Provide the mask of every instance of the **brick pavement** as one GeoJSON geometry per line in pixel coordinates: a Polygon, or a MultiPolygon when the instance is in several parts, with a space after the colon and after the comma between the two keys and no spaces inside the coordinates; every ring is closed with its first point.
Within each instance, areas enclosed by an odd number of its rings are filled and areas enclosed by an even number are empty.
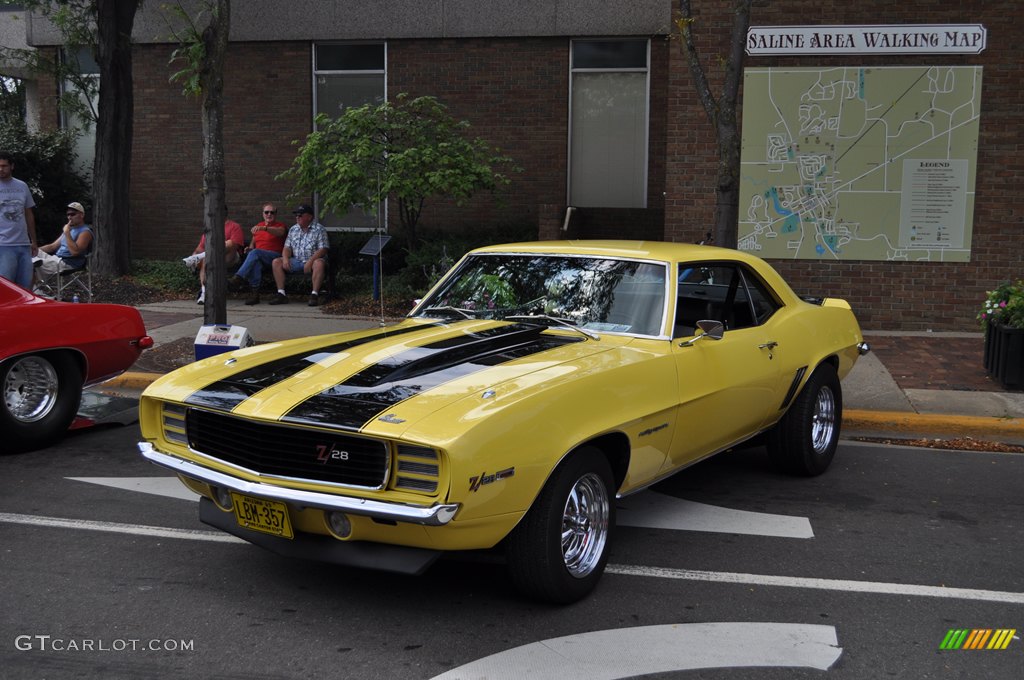
{"type": "Polygon", "coordinates": [[[984,339],[980,336],[967,338],[935,336],[916,336],[871,336],[868,340],[873,352],[888,370],[901,389],[934,389],[993,392],[1007,392],[1000,384],[986,375],[983,364],[984,339]]]}

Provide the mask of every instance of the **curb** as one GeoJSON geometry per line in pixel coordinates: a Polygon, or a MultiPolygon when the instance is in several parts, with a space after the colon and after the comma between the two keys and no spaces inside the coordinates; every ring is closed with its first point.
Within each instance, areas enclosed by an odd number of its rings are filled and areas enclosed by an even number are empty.
{"type": "Polygon", "coordinates": [[[893,432],[916,433],[924,432],[963,435],[1003,436],[1024,438],[1024,419],[986,416],[972,416],[948,414],[928,414],[912,412],[856,410],[844,410],[842,426],[844,430],[869,430],[893,432]]]}
{"type": "Polygon", "coordinates": [[[122,374],[100,384],[105,387],[119,387],[129,389],[143,389],[162,376],[162,373],[134,372],[129,371],[122,374]]]}

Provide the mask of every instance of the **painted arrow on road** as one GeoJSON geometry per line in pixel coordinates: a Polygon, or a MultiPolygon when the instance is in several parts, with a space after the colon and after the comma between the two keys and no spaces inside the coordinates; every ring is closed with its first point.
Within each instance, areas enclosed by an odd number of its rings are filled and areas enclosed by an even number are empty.
{"type": "Polygon", "coordinates": [[[712,668],[755,667],[797,667],[828,670],[842,654],[834,626],[762,622],[716,622],[710,623],[664,625],[605,630],[555,638],[518,647],[480,659],[437,676],[431,680],[464,680],[468,678],[556,678],[560,680],[614,680],[657,673],[712,668]]]}

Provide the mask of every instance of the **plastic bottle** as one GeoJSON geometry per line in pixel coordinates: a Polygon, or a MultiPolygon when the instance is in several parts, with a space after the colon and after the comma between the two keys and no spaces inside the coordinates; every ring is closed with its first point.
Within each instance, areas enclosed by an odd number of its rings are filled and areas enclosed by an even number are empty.
{"type": "Polygon", "coordinates": [[[73,303],[78,303],[80,302],[80,298],[78,294],[74,294],[72,300],[73,303]]]}

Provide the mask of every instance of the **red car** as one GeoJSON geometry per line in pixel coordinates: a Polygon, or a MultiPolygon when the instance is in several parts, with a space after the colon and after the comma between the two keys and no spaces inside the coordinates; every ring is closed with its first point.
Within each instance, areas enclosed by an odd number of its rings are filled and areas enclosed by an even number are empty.
{"type": "Polygon", "coordinates": [[[59,440],[72,422],[79,406],[83,387],[109,379],[127,370],[145,349],[153,345],[138,310],[126,306],[107,304],[78,304],[58,302],[37,296],[0,277],[0,388],[2,395],[0,406],[0,452],[16,452],[45,447],[59,440]]]}

